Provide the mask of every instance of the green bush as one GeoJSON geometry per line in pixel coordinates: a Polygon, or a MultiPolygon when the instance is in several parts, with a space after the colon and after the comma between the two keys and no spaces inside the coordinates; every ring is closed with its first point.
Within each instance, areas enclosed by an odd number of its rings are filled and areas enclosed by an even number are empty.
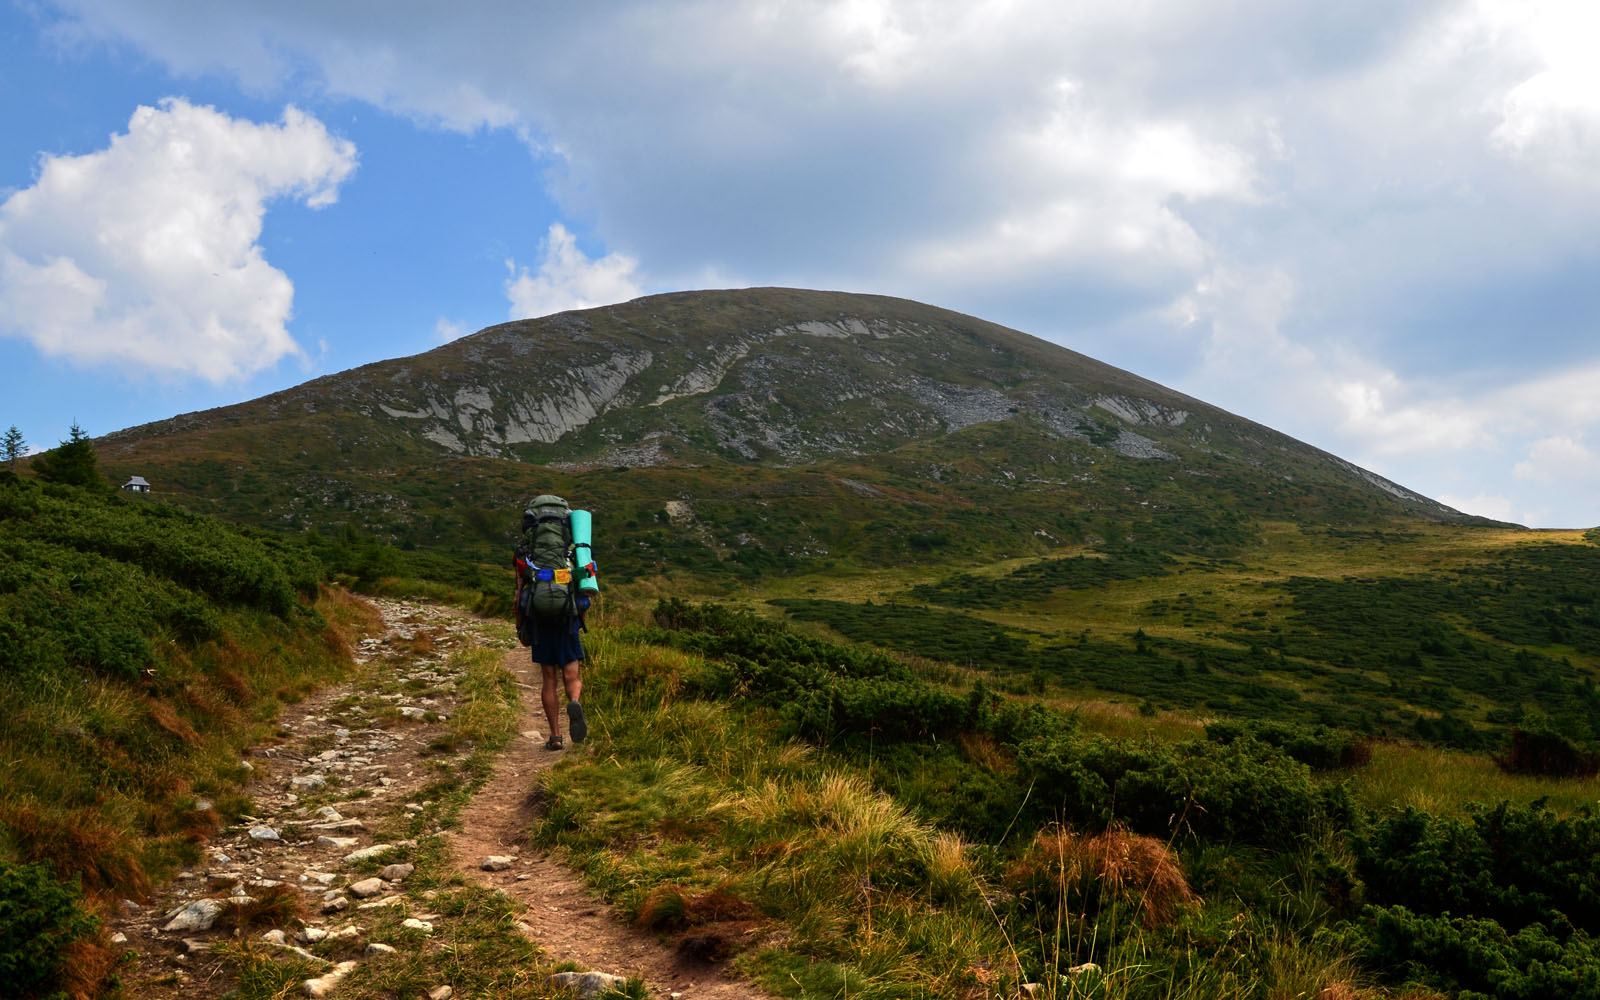
{"type": "Polygon", "coordinates": [[[302,598],[314,595],[322,566],[304,551],[279,540],[257,538],[217,521],[162,506],[76,488],[15,480],[0,485],[0,672],[50,673],[70,668],[86,668],[129,679],[155,664],[154,642],[170,638],[189,645],[219,636],[218,612],[229,607],[251,608],[284,619],[301,612],[302,598]]]}
{"type": "Polygon", "coordinates": [[[1212,742],[1228,744],[1247,738],[1275,747],[1314,770],[1323,771],[1358,767],[1370,761],[1371,749],[1367,741],[1353,733],[1325,726],[1308,726],[1266,721],[1240,721],[1227,720],[1208,723],[1205,727],[1206,738],[1212,742]]]}
{"type": "Polygon", "coordinates": [[[78,887],[57,882],[46,867],[39,864],[13,865],[0,857],[0,998],[54,998],[66,995],[59,989],[65,950],[72,943],[96,932],[100,921],[82,911],[78,887]]]}
{"type": "Polygon", "coordinates": [[[1395,983],[1416,983],[1451,992],[1465,1000],[1492,998],[1496,1000],[1595,1000],[1600,997],[1600,951],[1591,937],[1580,931],[1554,931],[1537,923],[1511,933],[1493,919],[1419,915],[1402,906],[1382,908],[1368,907],[1359,922],[1346,930],[1343,941],[1365,964],[1395,983]]]}
{"type": "Polygon", "coordinates": [[[1360,871],[1374,902],[1398,905],[1429,915],[1451,914],[1487,918],[1514,929],[1535,924],[1576,927],[1590,933],[1600,933],[1600,844],[1600,818],[1588,816],[1561,817],[1542,807],[1516,807],[1504,803],[1492,809],[1481,809],[1464,818],[1435,816],[1412,808],[1383,819],[1353,838],[1360,871]]]}

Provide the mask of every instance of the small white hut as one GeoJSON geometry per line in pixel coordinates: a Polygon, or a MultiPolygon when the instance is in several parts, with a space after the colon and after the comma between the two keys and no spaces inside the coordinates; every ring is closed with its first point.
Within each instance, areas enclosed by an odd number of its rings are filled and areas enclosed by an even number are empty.
{"type": "Polygon", "coordinates": [[[149,494],[151,490],[150,484],[142,477],[138,476],[132,476],[129,481],[121,486],[122,490],[149,494]]]}

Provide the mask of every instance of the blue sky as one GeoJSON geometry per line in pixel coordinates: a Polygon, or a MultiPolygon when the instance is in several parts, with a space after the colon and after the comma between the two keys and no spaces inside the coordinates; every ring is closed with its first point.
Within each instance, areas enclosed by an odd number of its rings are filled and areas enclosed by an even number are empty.
{"type": "Polygon", "coordinates": [[[1285,431],[1465,510],[1543,527],[1600,524],[1600,34],[1600,8],[1587,0],[1237,0],[1074,3],[1067,0],[654,0],[603,4],[121,0],[0,0],[0,426],[15,423],[36,446],[58,442],[75,419],[93,434],[240,400],[369,361],[415,353],[498,321],[684,288],[776,284],[890,293],[972,313],[1058,342],[1285,431]]]}

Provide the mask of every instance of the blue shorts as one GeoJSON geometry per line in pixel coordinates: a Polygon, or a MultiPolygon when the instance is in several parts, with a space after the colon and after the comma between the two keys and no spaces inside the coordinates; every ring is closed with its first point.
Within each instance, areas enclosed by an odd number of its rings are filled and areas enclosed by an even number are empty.
{"type": "Polygon", "coordinates": [[[572,617],[568,622],[560,619],[546,620],[537,620],[536,631],[530,649],[533,664],[563,666],[568,663],[585,659],[579,632],[581,621],[572,617]]]}

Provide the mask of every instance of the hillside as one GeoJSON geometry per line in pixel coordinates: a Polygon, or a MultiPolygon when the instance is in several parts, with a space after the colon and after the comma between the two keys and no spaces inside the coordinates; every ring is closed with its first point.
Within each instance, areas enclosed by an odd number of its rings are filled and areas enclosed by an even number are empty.
{"type": "MultiPolygon", "coordinates": [[[[253,401],[116,432],[98,442],[111,472],[148,477],[170,499],[252,524],[379,541],[402,552],[432,554],[427,574],[490,590],[498,587],[469,564],[501,564],[518,504],[547,488],[581,497],[611,533],[609,571],[624,580],[688,566],[714,576],[738,576],[834,561],[875,566],[1041,554],[1113,539],[1144,545],[1226,549],[1247,539],[1259,518],[1356,527],[1391,522],[1482,523],[1292,438],[1058,346],[977,319],[896,298],[776,289],[658,295],[615,306],[496,326],[418,356],[368,365],[253,401]],[[972,512],[999,514],[974,532],[972,512]],[[673,521],[693,516],[692,531],[674,530],[673,521]]],[[[373,564],[362,570],[376,576],[398,568],[373,564]]]]}
{"type": "Polygon", "coordinates": [[[791,467],[888,455],[980,425],[1016,425],[1060,443],[1063,453],[1043,465],[1069,468],[1099,455],[1163,462],[1191,474],[1210,462],[1249,467],[1260,477],[1301,485],[1390,511],[1446,521],[1463,517],[1448,508],[1284,435],[1067,349],[984,321],[913,302],[877,296],[775,289],[655,295],[620,305],[498,325],[423,354],[360,367],[243,404],[178,417],[108,435],[100,444],[108,459],[122,465],[160,464],[163,451],[222,460],[246,450],[257,461],[297,461],[323,471],[388,468],[446,457],[498,458],[567,468],[726,466],[791,467]]]}
{"type": "Polygon", "coordinates": [[[1591,677],[1600,661],[1594,578],[1599,551],[1576,534],[1537,533],[1467,517],[1294,439],[1078,354],[994,324],[898,299],[777,289],[659,295],[616,306],[497,326],[416,357],[374,364],[247,403],[119,432],[101,441],[106,464],[119,474],[145,474],[168,499],[240,521],[294,532],[351,584],[474,593],[479,610],[505,609],[507,552],[520,505],[536,492],[557,491],[595,512],[608,594],[731,598],[830,636],[874,644],[897,654],[981,667],[1016,694],[1104,699],[1164,711],[1295,721],[1485,751],[1528,718],[1551,718],[1571,739],[1591,740],[1600,708],[1591,677]]]}

